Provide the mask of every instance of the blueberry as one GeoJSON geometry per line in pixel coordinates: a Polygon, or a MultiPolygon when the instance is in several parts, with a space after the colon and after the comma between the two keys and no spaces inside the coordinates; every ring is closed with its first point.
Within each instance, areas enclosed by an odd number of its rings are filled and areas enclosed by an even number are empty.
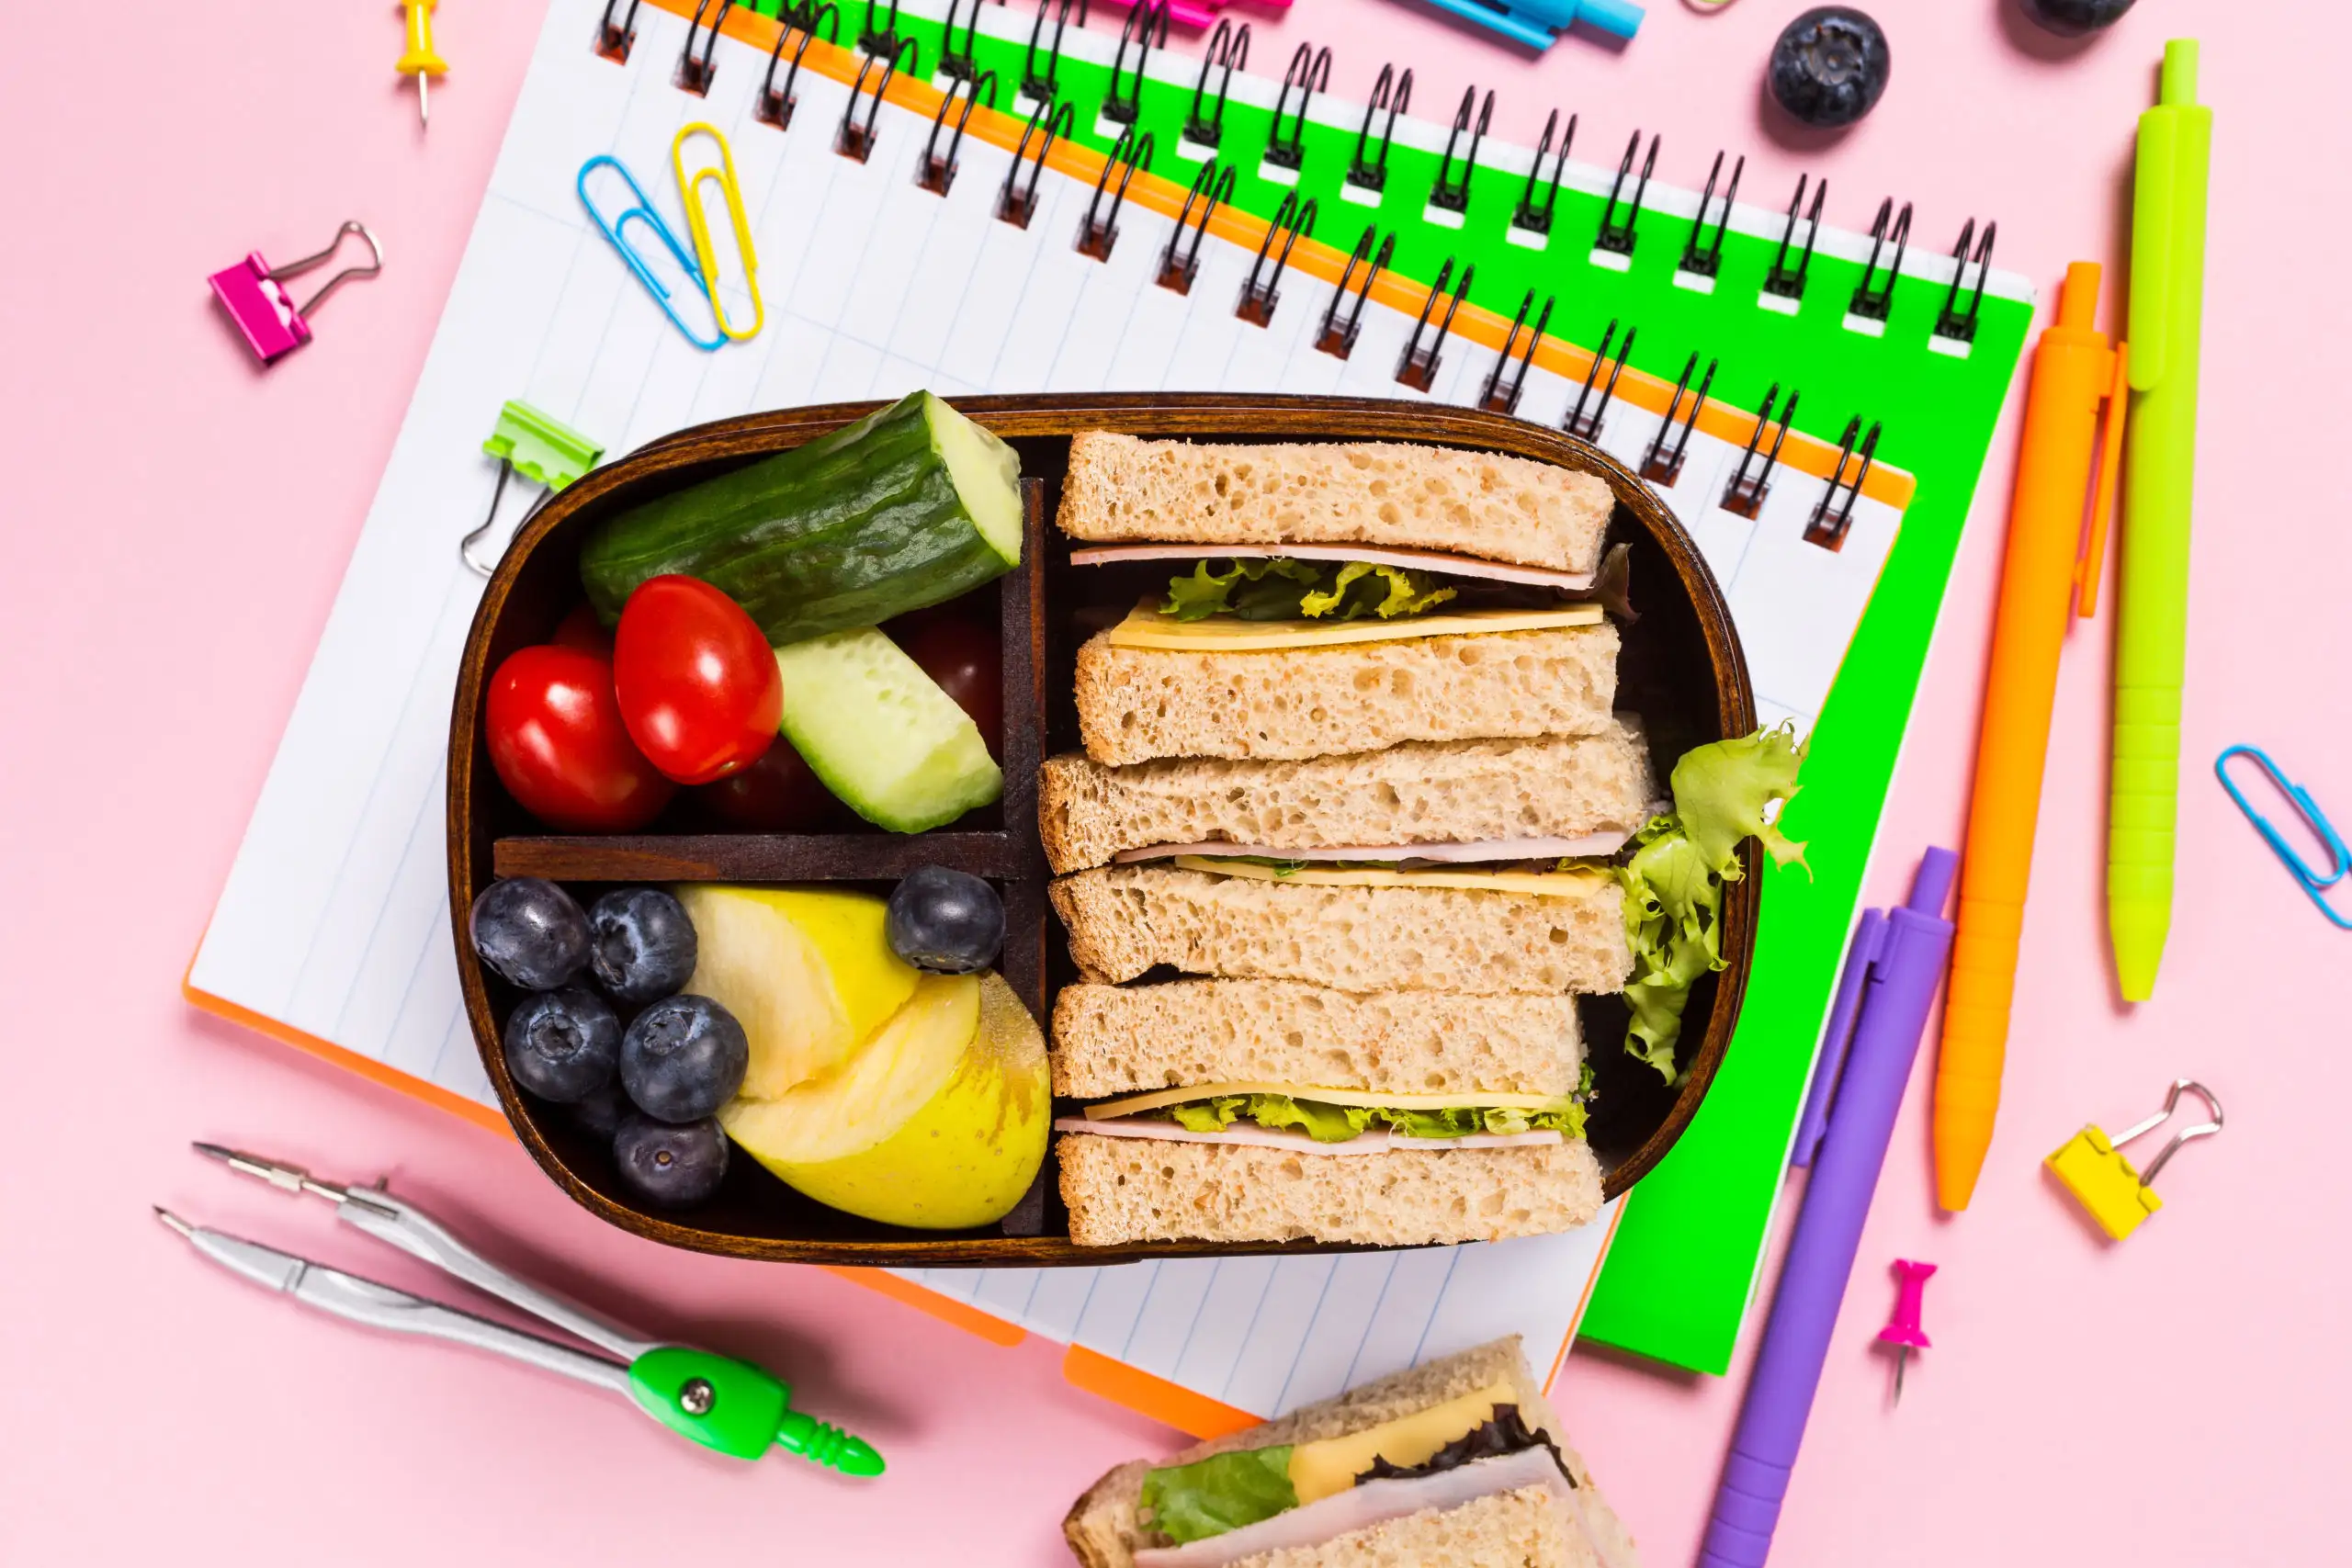
{"type": "Polygon", "coordinates": [[[2135,0],[2021,0],[2021,8],[2028,18],[2054,34],[2068,37],[2078,37],[2111,25],[2132,8],[2135,0]]]}
{"type": "Polygon", "coordinates": [[[678,1126],[640,1115],[627,1118],[614,1136],[614,1155],[622,1183],[642,1200],[662,1207],[684,1207],[705,1201],[719,1189],[729,1164],[729,1141],[715,1119],[707,1118],[678,1126]]]}
{"type": "Polygon", "coordinates": [[[619,1072],[622,1085],[637,1108],[647,1115],[672,1123],[686,1123],[709,1116],[734,1096],[748,1067],[748,1037],[739,1021],[718,1002],[699,995],[679,995],[657,1001],[637,1016],[628,1028],[620,1049],[619,1072]]]}
{"type": "Polygon", "coordinates": [[[1803,13],[1781,32],[1770,57],[1768,80],[1773,96],[1788,113],[1807,125],[1829,129],[1852,124],[1870,111],[1883,92],[1891,71],[1891,53],[1885,35],[1870,17],[1849,6],[1821,6],[1803,13]]]}
{"type": "Polygon", "coordinates": [[[677,898],[655,887],[632,887],[606,893],[596,900],[587,916],[592,934],[590,963],[596,981],[615,999],[634,1004],[650,1001],[680,992],[695,972],[697,953],[696,931],[677,898]]]}
{"type": "Polygon", "coordinates": [[[503,1040],[509,1071],[524,1089],[547,1100],[567,1104],[578,1102],[612,1080],[622,1041],[622,1029],[610,1005],[592,991],[577,985],[527,996],[509,1017],[503,1040]]]}
{"type": "Polygon", "coordinates": [[[935,865],[917,869],[897,885],[887,902],[886,931],[888,943],[900,959],[919,968],[939,973],[966,974],[986,969],[1001,953],[1006,921],[1001,898],[992,886],[979,877],[935,865]]]}
{"type": "Polygon", "coordinates": [[[617,1082],[609,1082],[568,1107],[574,1123],[592,1136],[608,1142],[633,1109],[617,1082]]]}
{"type": "Polygon", "coordinates": [[[512,983],[528,990],[548,991],[565,985],[577,977],[590,958],[590,924],[574,900],[561,887],[541,878],[526,877],[495,882],[475,899],[469,914],[469,935],[474,951],[490,968],[512,983]]]}

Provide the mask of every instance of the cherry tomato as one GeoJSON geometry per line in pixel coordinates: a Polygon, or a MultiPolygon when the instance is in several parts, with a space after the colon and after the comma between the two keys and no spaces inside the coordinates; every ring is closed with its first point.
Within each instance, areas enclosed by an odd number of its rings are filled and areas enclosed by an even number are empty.
{"type": "Polygon", "coordinates": [[[609,662],[614,652],[614,634],[602,624],[591,604],[583,602],[568,613],[548,639],[555,646],[571,648],[593,653],[609,662]]]}
{"type": "Polygon", "coordinates": [[[504,660],[492,677],[484,707],[487,748],[500,780],[518,803],[549,827],[565,831],[627,832],[643,827],[663,809],[674,788],[634,746],[622,721],[610,662],[578,649],[538,646],[523,649],[504,660]]]}
{"type": "Polygon", "coordinates": [[[788,740],[780,738],[758,761],[718,781],[692,788],[688,794],[700,813],[724,828],[739,831],[782,833],[820,832],[861,826],[831,795],[788,740]]]}
{"type": "Polygon", "coordinates": [[[1000,636],[997,625],[966,611],[943,614],[922,612],[894,621],[885,628],[904,651],[974,720],[991,753],[1001,757],[1002,694],[1000,636]]]}
{"type": "Polygon", "coordinates": [[[681,784],[706,784],[755,762],[778,738],[784,685],[773,653],[756,622],[720,590],[695,579],[672,573],[647,580],[629,594],[616,631],[614,671],[621,714],[636,744],[662,773],[681,784]]]}

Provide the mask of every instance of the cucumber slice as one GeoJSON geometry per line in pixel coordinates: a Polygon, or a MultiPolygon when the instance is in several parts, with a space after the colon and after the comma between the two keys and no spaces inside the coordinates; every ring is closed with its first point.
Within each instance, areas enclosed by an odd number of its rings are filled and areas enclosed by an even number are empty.
{"type": "Polygon", "coordinates": [[[974,721],[908,655],[877,629],[868,627],[831,634],[774,649],[785,685],[782,732],[829,789],[866,820],[891,831],[911,833],[944,825],[1001,796],[1002,776],[974,721]]]}

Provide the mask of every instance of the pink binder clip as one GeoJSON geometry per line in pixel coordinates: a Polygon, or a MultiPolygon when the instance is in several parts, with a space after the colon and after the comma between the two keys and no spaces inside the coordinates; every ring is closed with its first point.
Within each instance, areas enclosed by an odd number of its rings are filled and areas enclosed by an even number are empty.
{"type": "Polygon", "coordinates": [[[312,333],[306,318],[345,279],[376,276],[382,268],[380,247],[364,225],[355,220],[342,223],[334,242],[322,251],[273,270],[258,252],[252,253],[241,263],[211,275],[209,280],[217,298],[260,362],[266,366],[310,341],[312,333]],[[282,281],[318,266],[334,255],[345,234],[356,234],[371,250],[370,263],[341,269],[300,306],[295,306],[282,281]]]}

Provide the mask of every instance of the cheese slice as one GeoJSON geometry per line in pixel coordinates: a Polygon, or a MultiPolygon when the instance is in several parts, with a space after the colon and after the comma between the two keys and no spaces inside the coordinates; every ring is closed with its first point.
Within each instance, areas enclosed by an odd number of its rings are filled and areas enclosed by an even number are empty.
{"type": "Polygon", "coordinates": [[[1444,1403],[1353,1434],[1295,1445],[1287,1472],[1301,1506],[1349,1490],[1377,1458],[1403,1469],[1424,1463],[1444,1448],[1495,1418],[1495,1405],[1516,1406],[1519,1395],[1509,1382],[1500,1381],[1444,1403]]]}
{"type": "Polygon", "coordinates": [[[1448,1094],[1404,1094],[1340,1089],[1255,1081],[1227,1081],[1154,1091],[1097,1103],[1084,1111],[1089,1120],[1107,1120],[1140,1113],[1175,1104],[1234,1095],[1276,1095],[1339,1106],[1393,1109],[1402,1111],[1495,1108],[1536,1111],[1566,1110],[1575,1103],[1571,1097],[1469,1091],[1448,1094]]]}
{"type": "Polygon", "coordinates": [[[1609,873],[1595,871],[1542,872],[1454,870],[1399,870],[1389,868],[1332,868],[1306,865],[1293,869],[1251,862],[1179,854],[1172,862],[1178,868],[1213,874],[1308,886],[1441,888],[1568,897],[1589,897],[1611,881],[1609,873]]]}
{"type": "Polygon", "coordinates": [[[1605,615],[1599,604],[1585,603],[1547,609],[1514,610],[1501,609],[1426,614],[1390,620],[1370,618],[1350,621],[1247,621],[1222,615],[1187,622],[1161,613],[1147,599],[1107,634],[1112,647],[1196,652],[1267,651],[1329,647],[1434,637],[1544,630],[1599,625],[1605,615]]]}

